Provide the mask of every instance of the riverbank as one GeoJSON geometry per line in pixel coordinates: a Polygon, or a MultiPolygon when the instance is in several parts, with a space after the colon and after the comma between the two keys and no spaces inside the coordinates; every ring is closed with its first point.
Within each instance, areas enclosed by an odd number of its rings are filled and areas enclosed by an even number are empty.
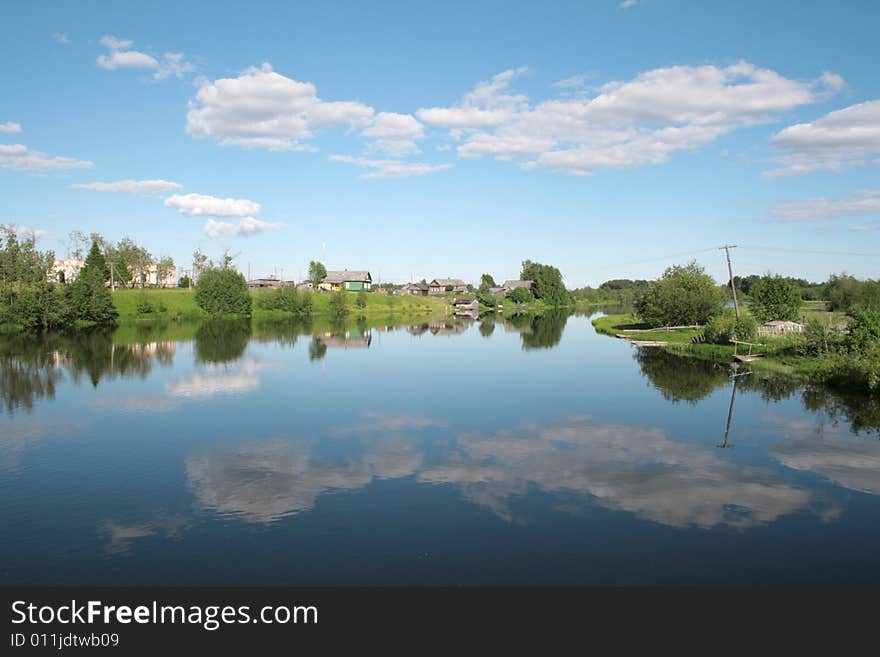
{"type": "MultiPolygon", "coordinates": [[[[699,341],[703,330],[695,329],[650,330],[633,312],[601,316],[592,320],[592,324],[597,332],[612,337],[625,334],[635,340],[665,342],[665,346],[651,347],[675,355],[722,364],[731,364],[734,359],[734,345],[714,344],[699,341]]],[[[760,353],[762,357],[749,363],[751,369],[785,375],[805,381],[827,384],[840,388],[865,389],[861,386],[837,382],[828,376],[825,359],[821,357],[802,356],[796,352],[798,336],[760,337],[761,347],[755,349],[755,353],[760,353]]]]}

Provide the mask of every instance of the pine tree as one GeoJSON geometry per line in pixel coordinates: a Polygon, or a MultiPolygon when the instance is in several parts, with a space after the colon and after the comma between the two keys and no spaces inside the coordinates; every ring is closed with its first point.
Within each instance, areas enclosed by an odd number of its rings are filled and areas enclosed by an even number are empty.
{"type": "Polygon", "coordinates": [[[86,258],[83,270],[84,272],[86,268],[91,268],[96,270],[101,274],[104,281],[108,281],[110,278],[110,270],[105,257],[101,251],[96,241],[93,241],[89,252],[86,258]]]}

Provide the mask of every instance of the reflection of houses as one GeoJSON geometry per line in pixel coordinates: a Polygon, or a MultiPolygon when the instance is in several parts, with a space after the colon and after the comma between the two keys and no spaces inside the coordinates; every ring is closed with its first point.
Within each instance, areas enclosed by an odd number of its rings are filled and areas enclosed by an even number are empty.
{"type": "Polygon", "coordinates": [[[403,295],[426,296],[429,292],[429,286],[425,283],[418,282],[416,283],[409,283],[400,288],[400,294],[403,295]]]}
{"type": "Polygon", "coordinates": [[[257,290],[274,289],[278,288],[282,285],[282,281],[274,275],[264,278],[257,278],[248,281],[247,285],[249,290],[257,290]]]}
{"type": "Polygon", "coordinates": [[[53,261],[52,270],[54,280],[63,283],[70,283],[75,281],[80,271],[85,264],[84,260],[78,259],[65,259],[59,260],[57,259],[53,261]]]}
{"type": "Polygon", "coordinates": [[[772,335],[778,335],[796,333],[802,333],[804,330],[804,325],[798,322],[775,320],[765,323],[757,328],[757,334],[761,336],[772,335]]]}
{"type": "Polygon", "coordinates": [[[429,294],[441,294],[447,292],[460,293],[464,293],[468,292],[466,283],[460,279],[442,278],[432,280],[428,285],[428,290],[429,294]]]}
{"type": "Polygon", "coordinates": [[[319,284],[320,289],[328,291],[337,291],[341,289],[348,291],[353,291],[370,290],[372,285],[372,279],[369,271],[361,270],[345,270],[341,271],[328,271],[326,276],[323,281],[319,284]]]}
{"type": "Polygon", "coordinates": [[[469,327],[469,323],[459,322],[452,322],[436,321],[429,323],[428,328],[433,335],[458,335],[465,332],[469,327]]]}
{"type": "Polygon", "coordinates": [[[371,330],[362,331],[350,330],[343,333],[336,333],[326,332],[320,335],[319,338],[323,344],[329,348],[342,348],[346,349],[353,348],[369,348],[372,340],[371,330]]]}
{"type": "Polygon", "coordinates": [[[505,294],[506,293],[518,288],[524,288],[533,293],[535,286],[535,282],[528,280],[505,280],[501,288],[505,294]]]}

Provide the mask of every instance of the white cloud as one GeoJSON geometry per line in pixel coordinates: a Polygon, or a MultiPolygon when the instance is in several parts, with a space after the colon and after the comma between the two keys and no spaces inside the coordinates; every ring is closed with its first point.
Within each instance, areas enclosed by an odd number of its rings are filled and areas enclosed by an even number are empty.
{"type": "Polygon", "coordinates": [[[865,190],[847,198],[836,199],[825,197],[814,198],[780,204],[772,208],[770,213],[773,218],[781,222],[807,222],[829,220],[844,216],[872,214],[880,215],[880,189],[865,190]]]}
{"type": "Polygon", "coordinates": [[[259,203],[245,199],[221,198],[199,194],[187,194],[185,195],[174,195],[167,198],[164,203],[166,207],[170,207],[176,209],[183,214],[194,216],[234,217],[243,217],[258,214],[261,208],[259,203]]]}
{"type": "Polygon", "coordinates": [[[114,182],[100,182],[77,184],[70,185],[72,188],[85,189],[100,192],[114,192],[143,195],[151,195],[160,194],[180,189],[183,187],[181,184],[169,181],[159,179],[151,180],[135,180],[128,179],[114,182]]]}
{"type": "Polygon", "coordinates": [[[400,160],[376,160],[360,157],[341,155],[330,155],[329,160],[339,162],[348,163],[368,170],[369,171],[360,177],[367,179],[412,176],[427,174],[447,169],[452,165],[447,164],[437,165],[431,165],[424,163],[413,163],[400,160]]]}
{"type": "Polygon", "coordinates": [[[182,53],[169,52],[162,55],[161,61],[154,56],[137,50],[132,50],[133,42],[111,36],[104,36],[99,42],[108,49],[110,53],[100,55],[96,61],[99,66],[108,70],[116,70],[122,68],[130,68],[149,69],[154,71],[153,76],[154,80],[162,80],[172,77],[180,78],[194,69],[193,65],[185,59],[182,53]]]}
{"type": "Polygon", "coordinates": [[[675,66],[643,72],[631,80],[610,82],[595,88],[593,97],[561,97],[532,105],[526,96],[509,93],[510,82],[525,69],[510,69],[479,85],[456,107],[420,109],[415,113],[425,124],[449,128],[452,139],[461,141],[457,148],[460,157],[492,156],[498,159],[518,159],[527,167],[542,167],[582,176],[601,169],[664,163],[675,151],[696,149],[735,129],[773,120],[778,114],[815,101],[840,89],[843,83],[839,77],[828,73],[811,82],[796,81],[743,61],[724,67],[710,66],[675,66]]]}
{"type": "Polygon", "coordinates": [[[516,69],[509,69],[496,75],[490,80],[479,83],[474,90],[466,95],[460,105],[454,107],[438,108],[439,107],[418,109],[416,115],[426,124],[458,130],[474,130],[491,128],[500,126],[517,112],[526,108],[528,100],[525,96],[505,94],[513,78],[528,71],[524,66],[516,69]]]}
{"type": "Polygon", "coordinates": [[[249,68],[236,78],[225,78],[203,83],[192,101],[187,117],[187,131],[196,138],[212,138],[222,145],[234,145],[249,148],[264,148],[281,151],[308,148],[299,142],[313,137],[313,129],[325,126],[367,127],[373,117],[374,111],[372,107],[356,101],[325,102],[319,98],[314,84],[294,80],[274,72],[270,64],[266,63],[259,68],[249,68]]]}
{"type": "Polygon", "coordinates": [[[180,78],[194,70],[194,66],[190,62],[186,61],[182,53],[176,53],[170,52],[164,54],[158,69],[154,75],[154,79],[159,80],[163,80],[171,77],[180,78]]]}
{"type": "Polygon", "coordinates": [[[275,223],[263,221],[250,216],[241,219],[238,223],[228,222],[222,222],[209,219],[204,226],[204,231],[206,236],[212,239],[224,237],[250,237],[266,231],[279,229],[284,227],[284,223],[275,223]]]}
{"type": "Polygon", "coordinates": [[[371,139],[373,149],[381,151],[397,156],[420,152],[415,141],[424,137],[424,127],[411,115],[386,112],[377,114],[371,124],[362,131],[362,135],[371,139]]]}
{"type": "Polygon", "coordinates": [[[852,232],[867,232],[877,230],[878,227],[875,225],[855,225],[848,227],[848,230],[852,232]]]}
{"type": "Polygon", "coordinates": [[[793,125],[777,133],[772,140],[773,145],[786,153],[777,160],[779,166],[765,174],[769,177],[809,173],[821,170],[839,171],[849,167],[873,164],[880,164],[880,100],[872,100],[832,112],[813,122],[793,125]]]}
{"type": "Polygon", "coordinates": [[[50,157],[45,153],[31,150],[21,144],[0,144],[0,168],[30,171],[42,171],[84,168],[91,168],[95,165],[91,162],[67,157],[50,157]]]}
{"type": "Polygon", "coordinates": [[[52,39],[61,44],[66,45],[70,43],[69,36],[65,33],[53,33],[51,36],[52,39]]]}
{"type": "Polygon", "coordinates": [[[639,2],[639,0],[622,0],[619,5],[620,8],[627,9],[636,6],[639,2]]]}
{"type": "Polygon", "coordinates": [[[29,239],[38,239],[46,235],[46,231],[24,225],[12,224],[0,224],[0,226],[4,231],[8,231],[22,238],[29,239]]]}
{"type": "Polygon", "coordinates": [[[19,123],[11,122],[4,123],[0,123],[0,133],[22,133],[22,128],[19,123]]]}

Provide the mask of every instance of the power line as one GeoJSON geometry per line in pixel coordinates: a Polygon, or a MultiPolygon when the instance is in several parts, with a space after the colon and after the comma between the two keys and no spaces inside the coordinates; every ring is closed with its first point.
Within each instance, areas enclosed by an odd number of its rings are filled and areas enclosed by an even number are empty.
{"type": "Polygon", "coordinates": [[[739,248],[751,249],[755,250],[776,251],[820,255],[848,256],[880,258],[880,253],[851,252],[841,251],[833,251],[785,248],[780,247],[740,245],[739,248]]]}

